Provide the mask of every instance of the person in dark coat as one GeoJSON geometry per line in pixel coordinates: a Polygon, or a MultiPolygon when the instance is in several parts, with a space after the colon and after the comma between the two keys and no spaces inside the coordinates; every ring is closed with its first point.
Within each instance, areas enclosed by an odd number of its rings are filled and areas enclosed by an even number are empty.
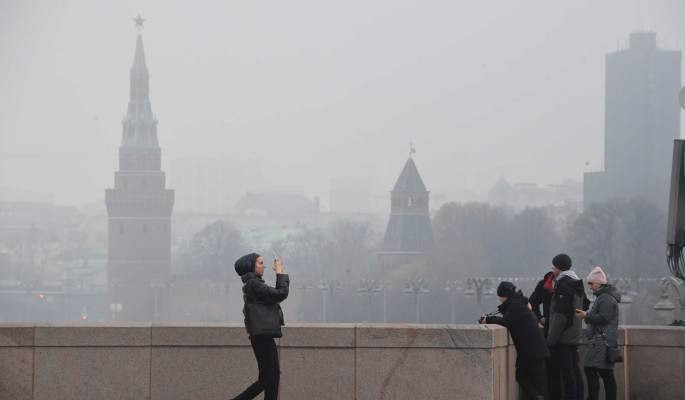
{"type": "Polygon", "coordinates": [[[534,290],[529,297],[529,302],[535,315],[536,315],[539,325],[543,328],[545,337],[547,336],[548,330],[548,323],[550,312],[550,305],[552,297],[554,293],[554,285],[555,277],[553,271],[549,271],[544,275],[543,279],[538,282],[534,290]]]}
{"type": "MultiPolygon", "coordinates": [[[[548,327],[547,341],[551,354],[549,366],[555,382],[559,376],[563,382],[564,400],[582,400],[584,393],[583,375],[580,368],[578,347],[581,341],[582,329],[582,321],[576,315],[575,309],[587,310],[589,303],[585,294],[582,280],[571,270],[572,260],[568,255],[562,253],[553,258],[553,271],[555,278],[555,287],[550,306],[549,329],[548,327]]],[[[561,387],[549,387],[551,398],[561,399],[561,387]]]]}
{"type": "Polygon", "coordinates": [[[614,364],[607,361],[607,346],[616,347],[618,340],[619,305],[621,297],[616,288],[608,284],[608,279],[601,267],[597,266],[590,273],[586,279],[596,298],[590,311],[576,310],[577,315],[586,322],[588,327],[587,342],[587,351],[584,361],[584,366],[588,389],[588,400],[598,400],[599,392],[599,378],[601,377],[605,387],[606,400],[615,400],[617,395],[616,381],[613,372],[614,364]]]}
{"type": "MultiPolygon", "coordinates": [[[[270,304],[276,306],[287,298],[289,291],[289,275],[284,274],[280,259],[275,259],[273,268],[276,273],[276,287],[269,287],[262,278],[265,268],[263,257],[256,253],[252,253],[239,258],[235,263],[235,269],[243,282],[243,296],[245,304],[252,303],[270,304]]],[[[264,400],[277,400],[280,377],[280,370],[278,352],[274,339],[275,335],[262,335],[258,336],[250,336],[250,341],[257,361],[259,373],[258,379],[243,392],[232,400],[246,400],[254,398],[264,391],[264,400]]]]}
{"type": "MultiPolygon", "coordinates": [[[[551,299],[554,293],[555,276],[553,271],[548,271],[544,276],[537,284],[529,299],[529,303],[533,312],[536,316],[539,324],[543,329],[545,339],[548,334],[551,299]]],[[[547,370],[547,386],[550,392],[560,398],[561,378],[559,372],[550,364],[552,359],[548,358],[546,362],[547,370]]]]}
{"type": "Polygon", "coordinates": [[[498,308],[503,317],[491,316],[481,316],[480,323],[497,324],[504,326],[508,329],[517,352],[516,367],[516,379],[519,384],[523,399],[544,400],[546,393],[546,372],[545,359],[550,355],[542,332],[538,326],[537,318],[528,307],[528,299],[524,297],[521,291],[517,291],[513,283],[504,281],[498,287],[497,291],[501,304],[498,308]]]}

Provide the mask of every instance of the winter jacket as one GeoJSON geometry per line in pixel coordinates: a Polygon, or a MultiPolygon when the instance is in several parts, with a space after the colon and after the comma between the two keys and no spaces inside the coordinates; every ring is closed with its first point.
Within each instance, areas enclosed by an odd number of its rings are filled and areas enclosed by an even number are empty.
{"type": "Polygon", "coordinates": [[[517,352],[517,366],[524,366],[536,361],[545,359],[550,355],[542,332],[538,326],[536,317],[528,307],[528,300],[519,291],[498,307],[502,317],[491,316],[486,318],[485,322],[502,325],[508,329],[517,352]]]}
{"type": "Polygon", "coordinates": [[[547,336],[549,324],[550,310],[550,304],[554,291],[553,286],[551,288],[545,287],[545,281],[551,280],[553,285],[554,277],[551,271],[544,275],[543,279],[539,281],[529,299],[532,309],[538,320],[544,317],[545,321],[544,326],[544,330],[545,336],[547,336]]]}
{"type": "Polygon", "coordinates": [[[584,366],[602,369],[612,369],[614,365],[606,362],[606,348],[605,341],[602,337],[600,332],[603,332],[606,338],[606,343],[613,347],[617,346],[618,336],[619,305],[621,297],[616,288],[610,285],[606,285],[595,293],[596,299],[587,315],[585,320],[588,327],[587,332],[587,350],[584,362],[584,366]]]}
{"type": "MultiPolygon", "coordinates": [[[[249,272],[242,275],[241,278],[244,284],[242,290],[245,304],[254,303],[259,303],[275,307],[280,311],[280,324],[284,326],[284,319],[279,303],[283,301],[288,297],[289,291],[289,276],[286,274],[277,274],[275,287],[268,286],[262,278],[253,272],[249,272]]],[[[247,317],[246,308],[244,305],[243,312],[244,316],[247,317]]],[[[259,324],[259,320],[255,323],[259,324]]],[[[276,336],[281,337],[280,334],[276,336]]]]}
{"type": "Polygon", "coordinates": [[[550,304],[550,309],[549,328],[547,338],[547,342],[550,348],[559,344],[570,345],[577,345],[581,343],[582,327],[582,321],[575,314],[575,309],[580,309],[587,310],[589,303],[584,291],[583,282],[571,269],[560,273],[556,280],[555,287],[555,291],[550,304]]]}

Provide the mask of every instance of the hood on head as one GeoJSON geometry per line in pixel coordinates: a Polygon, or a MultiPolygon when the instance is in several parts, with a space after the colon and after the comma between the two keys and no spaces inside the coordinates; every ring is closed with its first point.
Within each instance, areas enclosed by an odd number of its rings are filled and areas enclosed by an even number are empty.
{"type": "Polygon", "coordinates": [[[250,272],[255,272],[255,266],[256,260],[261,256],[256,253],[251,253],[241,257],[235,261],[234,267],[236,272],[240,277],[250,272]]]}
{"type": "Polygon", "coordinates": [[[615,286],[611,285],[607,285],[599,289],[595,294],[596,297],[604,293],[608,294],[616,299],[616,301],[620,303],[621,299],[621,295],[620,293],[615,286]]]}
{"type": "Polygon", "coordinates": [[[575,272],[571,270],[567,270],[560,273],[556,280],[557,280],[557,284],[561,284],[563,279],[565,284],[570,285],[576,292],[580,293],[584,293],[583,281],[579,278],[575,272]]]}

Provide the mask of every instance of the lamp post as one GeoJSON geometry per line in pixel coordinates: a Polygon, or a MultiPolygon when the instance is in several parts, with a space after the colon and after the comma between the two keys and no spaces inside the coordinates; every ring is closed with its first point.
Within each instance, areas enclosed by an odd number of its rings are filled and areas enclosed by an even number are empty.
{"type": "Polygon", "coordinates": [[[482,299],[483,295],[489,296],[495,294],[492,288],[493,284],[493,280],[490,278],[486,278],[476,277],[474,278],[468,278],[466,282],[467,283],[467,287],[464,292],[467,295],[476,295],[476,300],[478,305],[482,304],[482,299]]]}
{"type": "Polygon", "coordinates": [[[372,279],[362,279],[359,287],[356,291],[360,294],[366,294],[368,298],[367,311],[367,322],[371,322],[371,314],[372,298],[374,293],[378,293],[382,291],[380,282],[376,280],[372,279]]]}
{"type": "Polygon", "coordinates": [[[158,321],[159,317],[159,289],[166,287],[165,283],[159,280],[154,280],[148,285],[153,289],[154,301],[154,305],[152,319],[153,323],[158,321]]]}
{"type": "Polygon", "coordinates": [[[617,291],[621,294],[621,300],[619,304],[618,303],[620,314],[620,325],[626,325],[627,313],[629,309],[633,302],[633,299],[631,295],[632,291],[632,284],[629,278],[617,278],[611,283],[616,287],[617,291]]]}
{"type": "Polygon", "coordinates": [[[461,284],[462,282],[458,280],[448,280],[446,283],[445,291],[451,294],[451,323],[454,324],[456,323],[456,317],[455,313],[456,311],[456,300],[458,291],[462,291],[461,284]]]}
{"type": "Polygon", "coordinates": [[[425,283],[424,279],[416,277],[409,279],[405,282],[405,286],[403,290],[404,294],[409,294],[414,296],[415,310],[416,318],[415,322],[420,324],[420,303],[419,299],[421,295],[426,295],[430,292],[425,283]]]}
{"type": "Polygon", "coordinates": [[[322,320],[325,324],[327,321],[327,298],[328,296],[332,297],[334,292],[342,289],[340,282],[336,280],[321,280],[319,284],[319,288],[322,293],[322,320]]]}

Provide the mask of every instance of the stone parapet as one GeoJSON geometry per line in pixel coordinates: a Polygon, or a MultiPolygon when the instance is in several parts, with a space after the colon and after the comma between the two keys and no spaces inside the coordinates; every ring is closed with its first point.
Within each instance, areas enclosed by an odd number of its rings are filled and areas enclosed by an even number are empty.
{"type": "MultiPolygon", "coordinates": [[[[226,399],[236,395],[257,377],[257,366],[244,327],[237,324],[154,325],[144,324],[96,325],[6,325],[0,325],[0,399],[76,400],[81,399],[226,399]]],[[[282,373],[280,390],[282,399],[451,399],[513,400],[517,397],[514,370],[515,352],[505,329],[494,325],[339,324],[291,324],[283,329],[284,336],[278,341],[282,373]]],[[[685,398],[685,328],[632,326],[621,329],[620,341],[627,360],[616,369],[622,399],[685,398]]]]}

